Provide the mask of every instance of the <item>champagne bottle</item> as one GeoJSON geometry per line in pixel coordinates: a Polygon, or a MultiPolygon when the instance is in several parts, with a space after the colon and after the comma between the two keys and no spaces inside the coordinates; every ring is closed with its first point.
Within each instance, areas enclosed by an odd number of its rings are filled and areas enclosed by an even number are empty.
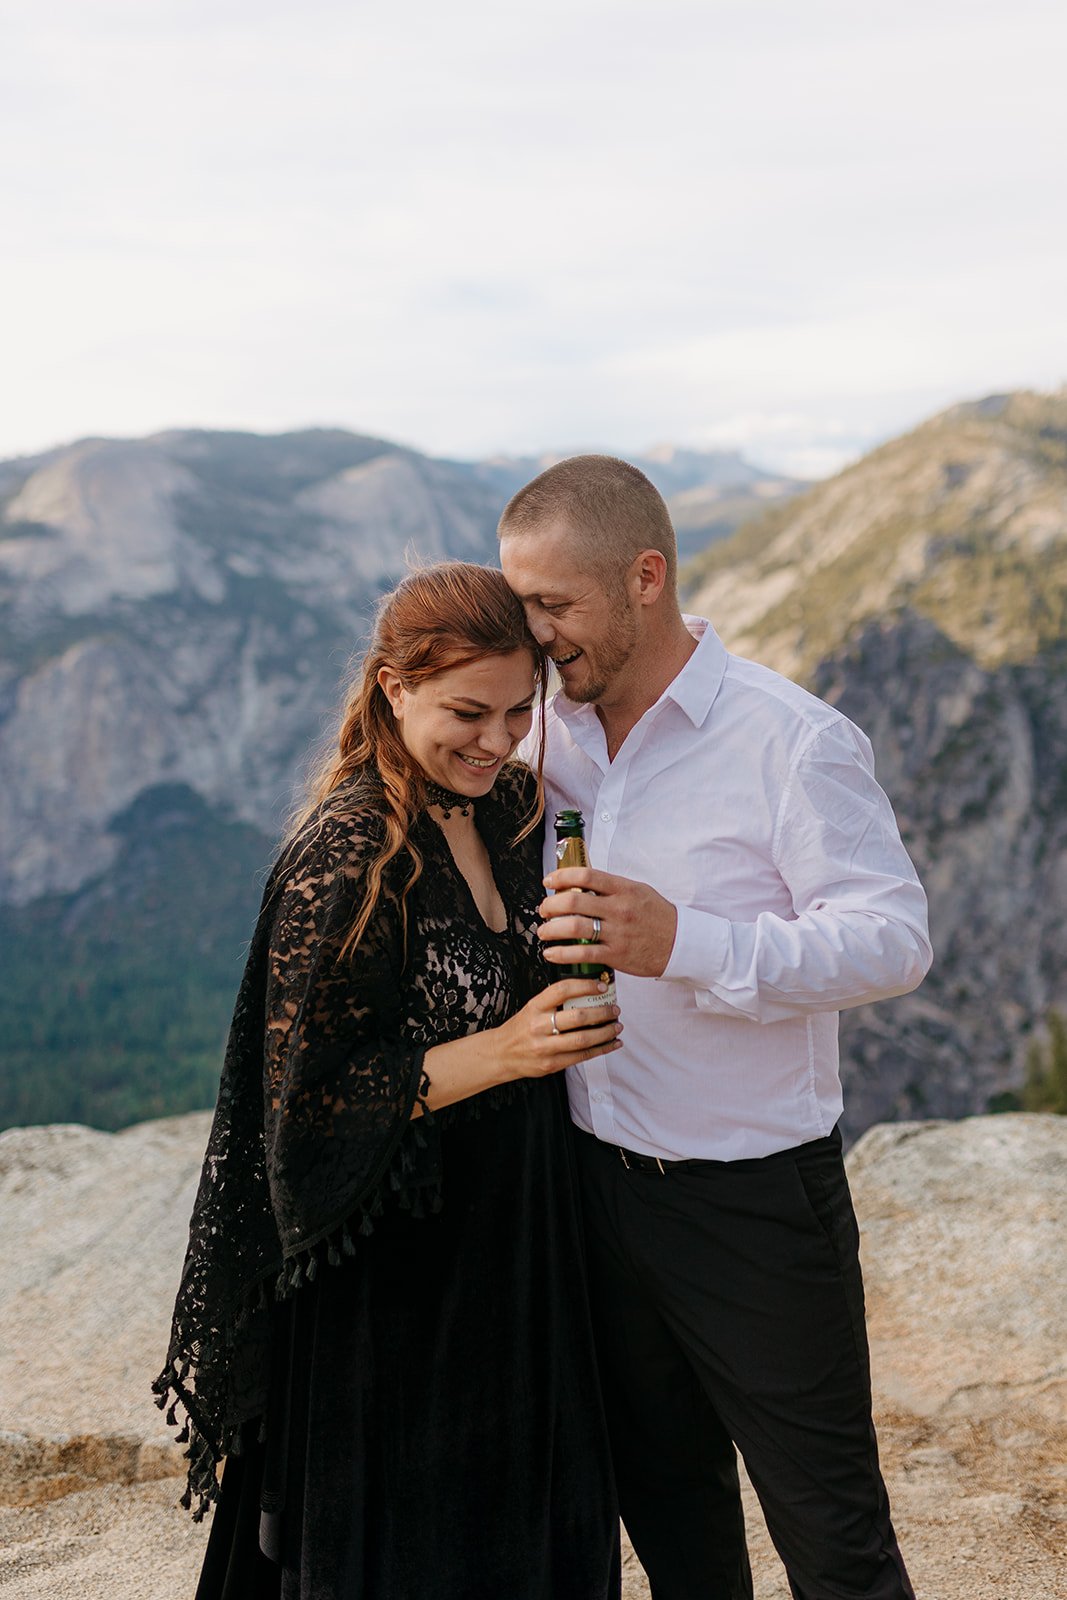
{"type": "MultiPolygon", "coordinates": [[[[589,866],[589,861],[584,834],[584,820],[580,809],[565,809],[556,815],[556,863],[559,868],[589,866]]],[[[591,959],[586,961],[554,965],[559,978],[590,978],[608,984],[606,993],[580,997],[566,1001],[560,1009],[583,1009],[617,1004],[614,970],[602,962],[591,959]]],[[[568,943],[578,942],[591,948],[591,957],[595,953],[596,941],[591,939],[564,941],[568,943]]]]}

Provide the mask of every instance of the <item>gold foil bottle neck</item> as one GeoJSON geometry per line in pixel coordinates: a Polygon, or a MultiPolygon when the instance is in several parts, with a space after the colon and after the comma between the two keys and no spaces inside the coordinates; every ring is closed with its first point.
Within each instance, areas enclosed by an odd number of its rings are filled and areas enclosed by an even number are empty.
{"type": "Polygon", "coordinates": [[[558,841],[556,847],[557,867],[564,868],[584,867],[589,865],[588,856],[584,840],[576,836],[569,836],[558,841]]]}

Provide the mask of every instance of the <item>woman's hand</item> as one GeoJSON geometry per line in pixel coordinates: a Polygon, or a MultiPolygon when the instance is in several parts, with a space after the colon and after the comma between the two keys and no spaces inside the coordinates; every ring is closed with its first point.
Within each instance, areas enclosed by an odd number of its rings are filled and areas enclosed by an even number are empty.
{"type": "Polygon", "coordinates": [[[498,1084],[522,1078],[546,1076],[620,1047],[617,1005],[606,1005],[562,1011],[564,1001],[605,994],[607,986],[593,979],[564,979],[541,992],[507,1022],[430,1048],[423,1059],[429,1087],[411,1113],[418,1117],[424,1107],[433,1111],[498,1084]]]}
{"type": "Polygon", "coordinates": [[[498,1054],[502,1076],[506,1079],[547,1075],[619,1048],[622,1024],[617,1021],[618,1007],[614,1005],[591,1006],[566,1010],[561,1009],[565,1001],[603,994],[607,986],[593,979],[567,979],[558,981],[536,996],[508,1021],[488,1033],[498,1054]]]}

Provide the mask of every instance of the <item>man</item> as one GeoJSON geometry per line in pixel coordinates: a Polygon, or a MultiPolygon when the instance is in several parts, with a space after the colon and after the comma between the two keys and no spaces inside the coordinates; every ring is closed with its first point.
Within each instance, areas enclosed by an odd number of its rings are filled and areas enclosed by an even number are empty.
{"type": "Polygon", "coordinates": [[[840,1151],[837,1011],[914,989],[930,965],[925,899],[873,770],[867,738],[838,712],[772,671],[728,654],[708,622],[680,615],[675,591],[676,545],[666,505],[643,473],[613,458],[586,455],[554,465],[513,497],[500,522],[502,568],[563,682],[547,716],[546,808],[584,811],[592,867],[548,872],[541,934],[550,963],[587,959],[579,940],[600,937],[599,955],[617,970],[623,1047],[567,1074],[588,1227],[591,1289],[622,1513],[656,1600],[737,1600],[752,1594],[733,1446],[740,1448],[797,1600],[914,1600],[891,1521],[874,1438],[857,1230],[840,1151]]]}

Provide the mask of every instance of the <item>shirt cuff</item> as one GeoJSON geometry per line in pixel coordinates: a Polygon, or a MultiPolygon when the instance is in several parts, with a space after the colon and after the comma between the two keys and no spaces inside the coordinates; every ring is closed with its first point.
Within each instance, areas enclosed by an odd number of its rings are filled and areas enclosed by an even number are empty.
{"type": "Polygon", "coordinates": [[[683,905],[676,905],[677,923],[674,945],[661,979],[686,982],[697,988],[710,989],[714,981],[723,977],[730,950],[730,924],[727,919],[683,905]]]}

